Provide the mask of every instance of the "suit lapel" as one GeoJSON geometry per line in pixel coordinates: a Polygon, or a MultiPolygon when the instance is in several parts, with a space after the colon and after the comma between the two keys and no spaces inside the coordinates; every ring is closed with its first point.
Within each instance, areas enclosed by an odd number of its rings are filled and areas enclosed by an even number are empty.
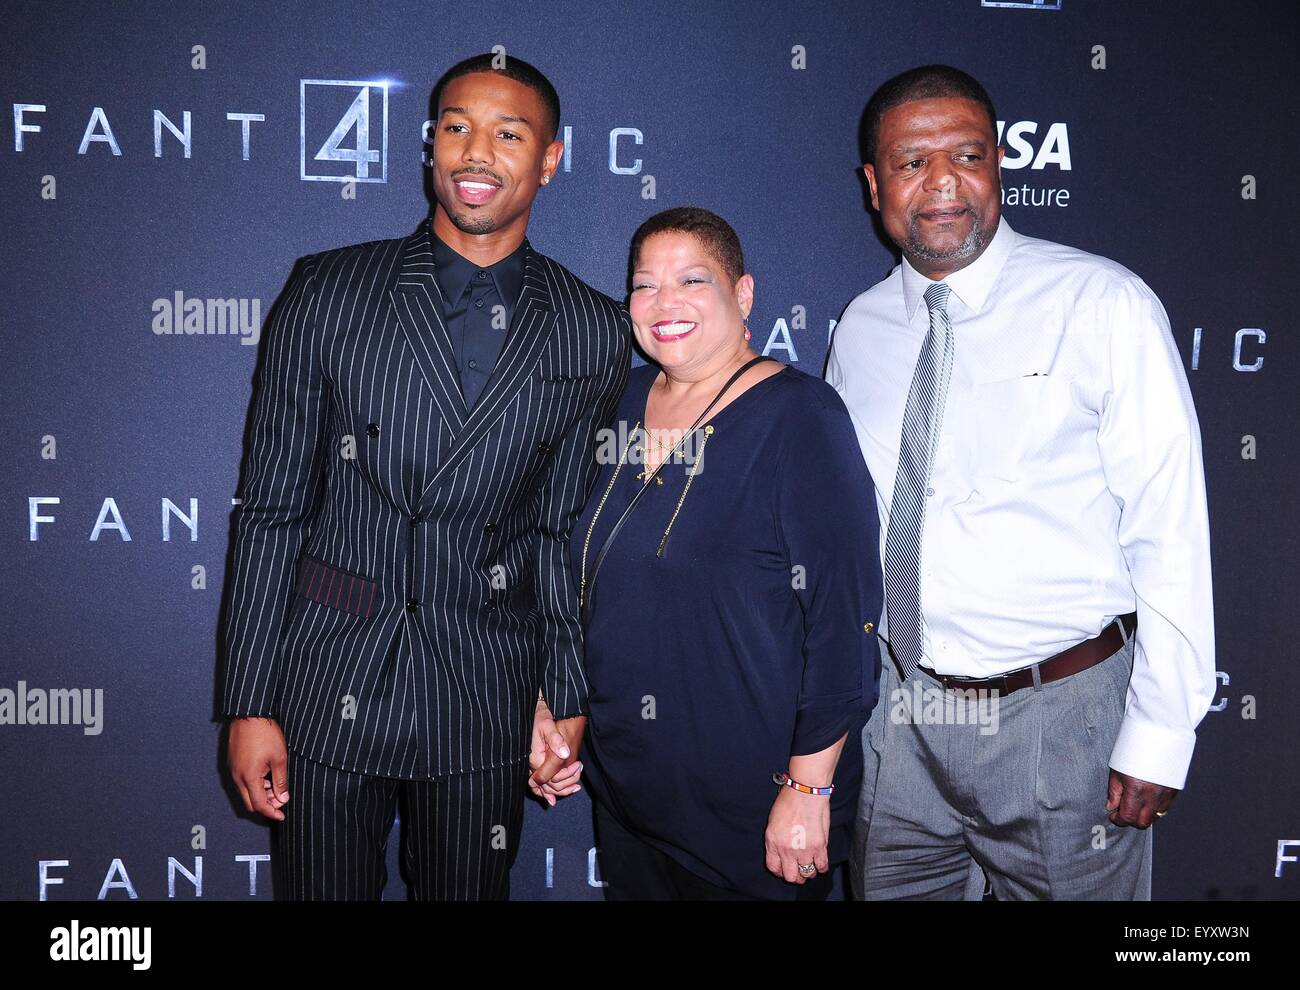
{"type": "Polygon", "coordinates": [[[441,315],[441,295],[434,273],[433,251],[426,219],[406,241],[400,260],[396,281],[389,293],[410,350],[443,418],[453,433],[458,433],[464,428],[467,412],[461,389],[451,340],[441,315]]]}
{"type": "MultiPolygon", "coordinates": [[[[426,496],[447,478],[456,465],[480,442],[515,399],[539,360],[557,320],[543,260],[530,246],[526,250],[524,282],[511,324],[493,372],[473,409],[466,413],[451,449],[438,465],[422,496],[426,496]]],[[[455,363],[448,349],[448,361],[454,377],[455,363]]],[[[458,386],[454,386],[463,411],[464,406],[458,386]]],[[[442,336],[449,340],[444,329],[442,336]]]]}

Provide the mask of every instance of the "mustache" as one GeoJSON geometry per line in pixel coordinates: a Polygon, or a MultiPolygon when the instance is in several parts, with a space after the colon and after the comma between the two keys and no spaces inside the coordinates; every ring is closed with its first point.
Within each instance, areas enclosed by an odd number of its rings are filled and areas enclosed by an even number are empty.
{"type": "Polygon", "coordinates": [[[911,209],[910,218],[914,220],[922,213],[933,210],[960,207],[972,213],[976,212],[969,200],[962,198],[941,200],[911,209]]]}

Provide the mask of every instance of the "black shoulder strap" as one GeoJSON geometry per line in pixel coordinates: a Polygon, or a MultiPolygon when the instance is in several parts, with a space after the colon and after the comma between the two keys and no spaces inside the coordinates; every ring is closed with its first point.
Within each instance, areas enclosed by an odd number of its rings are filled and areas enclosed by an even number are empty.
{"type": "MultiPolygon", "coordinates": [[[[597,574],[607,552],[629,515],[667,462],[665,457],[637,491],[602,544],[593,562],[591,573],[586,586],[583,603],[584,614],[588,611],[597,574]]],[[[775,360],[764,355],[759,355],[747,362],[735,372],[721,388],[709,404],[683,436],[688,435],[696,430],[712,409],[744,372],[757,363],[764,361],[775,360]]]]}

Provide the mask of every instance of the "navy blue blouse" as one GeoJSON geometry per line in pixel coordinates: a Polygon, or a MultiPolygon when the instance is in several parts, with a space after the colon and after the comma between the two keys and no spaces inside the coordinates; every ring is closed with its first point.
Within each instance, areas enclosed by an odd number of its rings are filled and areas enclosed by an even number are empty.
{"type": "MultiPolygon", "coordinates": [[[[849,733],[834,777],[829,852],[832,863],[846,859],[862,771],[860,731],[875,702],[880,669],[875,629],[883,605],[874,492],[847,409],[831,385],[789,366],[747,389],[704,423],[714,428],[706,442],[685,447],[698,456],[698,472],[673,520],[692,465],[670,462],[630,514],[585,592],[585,666],[589,687],[589,719],[583,751],[584,783],[624,826],[704,879],[755,896],[790,900],[797,888],[766,871],[764,838],[768,815],[778,793],[771,774],[788,769],[790,756],[816,753],[849,733]],[[662,557],[655,555],[672,520],[662,557]]],[[[644,464],[627,462],[606,496],[616,466],[608,456],[569,543],[574,579],[591,578],[595,556],[638,488],[644,464]]],[[[616,455],[640,420],[658,367],[634,368],[613,424],[616,455]]]]}

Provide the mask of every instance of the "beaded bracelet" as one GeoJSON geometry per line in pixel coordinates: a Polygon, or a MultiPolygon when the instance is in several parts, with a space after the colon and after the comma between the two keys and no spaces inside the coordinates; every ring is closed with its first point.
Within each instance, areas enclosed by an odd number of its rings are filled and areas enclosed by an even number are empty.
{"type": "Polygon", "coordinates": [[[833,792],[834,784],[824,787],[813,787],[797,782],[785,772],[778,772],[773,774],[772,780],[775,784],[787,786],[802,793],[824,796],[830,796],[833,792]]]}

